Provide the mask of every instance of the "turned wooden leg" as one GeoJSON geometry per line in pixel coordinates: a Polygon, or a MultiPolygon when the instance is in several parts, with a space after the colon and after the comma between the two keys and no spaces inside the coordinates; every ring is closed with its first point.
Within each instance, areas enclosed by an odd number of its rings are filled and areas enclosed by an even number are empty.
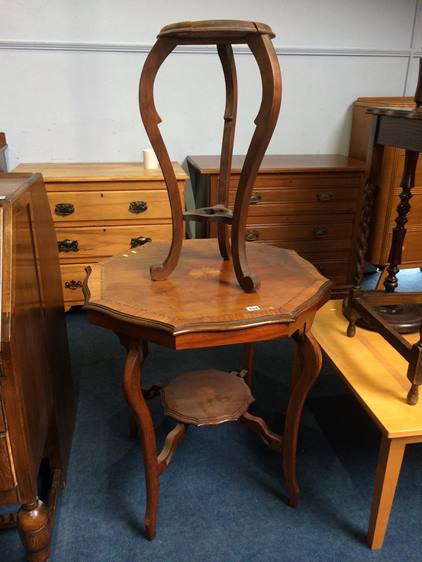
{"type": "Polygon", "coordinates": [[[246,377],[245,375],[245,380],[248,386],[251,387],[253,375],[253,363],[254,347],[254,343],[245,343],[244,346],[244,368],[247,372],[246,377]]]}
{"type": "Polygon", "coordinates": [[[396,438],[392,440],[383,435],[381,443],[378,460],[373,498],[368,533],[368,544],[373,549],[378,549],[382,547],[387,527],[402,463],[406,443],[405,439],[396,438]]]}
{"type": "Polygon", "coordinates": [[[141,388],[142,365],[144,360],[141,343],[134,340],[130,342],[124,370],[123,387],[126,398],[133,411],[139,430],[143,446],[144,464],[146,484],[147,502],[145,517],[146,536],[150,541],[154,538],[156,531],[156,519],[159,496],[159,471],[157,459],[156,442],[154,429],[150,413],[141,388]]]}
{"type": "MultiPolygon", "coordinates": [[[[228,191],[230,179],[235,130],[237,110],[237,79],[236,70],[232,47],[230,44],[218,44],[217,49],[224,73],[226,88],[226,103],[224,115],[224,128],[222,145],[220,163],[220,172],[218,178],[218,204],[228,208],[228,191]]],[[[224,260],[230,259],[231,254],[228,230],[228,225],[223,223],[217,223],[217,235],[220,253],[224,260]]]]}
{"type": "Polygon", "coordinates": [[[282,465],[284,477],[287,485],[289,498],[289,506],[295,506],[298,504],[300,492],[296,474],[296,459],[299,425],[304,402],[311,388],[318,376],[321,368],[322,360],[320,346],[310,331],[305,331],[295,337],[298,347],[298,351],[295,360],[301,367],[301,372],[294,366],[294,384],[291,391],[287,410],[283,438],[283,456],[282,465]]]}
{"type": "Polygon", "coordinates": [[[377,190],[376,182],[378,181],[380,167],[382,162],[384,146],[375,144],[378,120],[374,117],[368,141],[366,180],[363,192],[363,198],[360,216],[360,222],[358,230],[358,235],[354,268],[353,283],[348,295],[345,300],[343,306],[343,312],[349,320],[349,325],[347,331],[347,337],[354,337],[356,330],[356,323],[358,316],[353,309],[353,303],[354,297],[359,295],[362,291],[361,286],[365,261],[365,256],[367,249],[373,208],[377,190]]]}
{"type": "Polygon", "coordinates": [[[29,562],[44,562],[48,560],[50,553],[50,541],[51,535],[49,523],[49,515],[47,506],[42,501],[37,498],[34,502],[22,505],[18,513],[18,528],[21,539],[26,551],[29,562]]]}
{"type": "Polygon", "coordinates": [[[394,292],[398,284],[397,275],[399,271],[399,266],[402,260],[402,248],[404,243],[406,232],[405,226],[408,221],[407,216],[410,210],[410,200],[412,196],[411,190],[415,183],[415,179],[416,169],[419,153],[413,151],[405,150],[405,160],[402,179],[400,185],[402,189],[400,196],[400,202],[397,207],[396,225],[392,233],[392,239],[388,261],[388,265],[387,270],[388,274],[384,282],[385,292],[394,292]]]}

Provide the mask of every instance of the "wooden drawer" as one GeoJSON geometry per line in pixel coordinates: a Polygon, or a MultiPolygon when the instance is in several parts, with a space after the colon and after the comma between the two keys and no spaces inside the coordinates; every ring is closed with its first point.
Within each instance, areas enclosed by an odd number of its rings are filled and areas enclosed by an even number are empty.
{"type": "MultiPolygon", "coordinates": [[[[299,213],[352,213],[356,212],[358,201],[358,190],[354,188],[324,189],[315,189],[279,190],[274,190],[254,189],[252,197],[258,202],[249,204],[248,217],[272,215],[274,216],[281,215],[293,215],[299,213]]],[[[233,208],[235,197],[235,191],[229,192],[229,207],[233,208]]]]}
{"type": "MultiPolygon", "coordinates": [[[[407,228],[412,225],[422,225],[422,187],[417,186],[412,189],[412,197],[410,200],[410,204],[411,208],[409,213],[408,218],[407,228]]],[[[400,189],[395,189],[394,194],[392,199],[391,226],[391,230],[395,225],[395,219],[397,215],[396,209],[400,201],[399,195],[401,191],[400,189]]],[[[421,243],[421,256],[422,254],[422,241],[421,243]]]]}
{"type": "Polygon", "coordinates": [[[172,235],[172,228],[171,224],[165,225],[141,225],[101,227],[92,227],[56,228],[56,234],[60,243],[59,255],[61,262],[70,260],[74,261],[90,261],[90,258],[108,257],[113,255],[118,252],[130,248],[132,239],[142,236],[151,238],[154,240],[170,240],[172,235]],[[67,245],[70,249],[64,252],[63,247],[67,245]]]}
{"type": "MultiPolygon", "coordinates": [[[[410,229],[407,231],[402,251],[402,263],[411,262],[415,263],[415,266],[420,267],[422,266],[422,229],[419,225],[419,229],[410,229]]],[[[389,249],[391,245],[391,233],[387,238],[385,261],[387,264],[389,249]]]]}
{"type": "Polygon", "coordinates": [[[119,191],[77,192],[73,191],[65,192],[49,192],[48,196],[52,215],[55,222],[86,221],[121,220],[132,220],[137,222],[149,219],[171,219],[171,212],[167,192],[159,190],[126,191],[119,191]],[[71,212],[61,216],[61,212],[71,212]]]}
{"type": "MultiPolygon", "coordinates": [[[[121,190],[125,191],[130,190],[162,190],[166,191],[166,185],[164,181],[135,181],[131,180],[119,181],[76,181],[75,182],[67,181],[56,182],[52,181],[45,181],[46,189],[49,192],[96,191],[117,191],[121,190]]],[[[179,185],[183,185],[184,181],[179,183],[179,185]]]]}
{"type": "Polygon", "coordinates": [[[13,462],[11,456],[11,452],[8,434],[7,432],[3,433],[0,433],[0,492],[6,492],[16,487],[16,481],[13,468],[13,462]]]}
{"type": "Polygon", "coordinates": [[[262,241],[276,240],[279,241],[312,241],[316,249],[320,243],[333,240],[347,239],[351,245],[351,240],[353,227],[352,223],[329,223],[324,221],[322,216],[321,220],[316,219],[313,224],[290,224],[284,225],[280,224],[268,225],[258,225],[248,226],[246,232],[246,240],[251,241],[257,240],[262,241]]]}
{"type": "Polygon", "coordinates": [[[70,303],[74,301],[76,302],[80,302],[84,300],[82,289],[82,284],[86,276],[85,268],[90,264],[86,263],[87,264],[76,264],[60,265],[64,300],[70,303]]]}
{"type": "MultiPolygon", "coordinates": [[[[335,188],[340,186],[345,187],[358,187],[362,179],[362,174],[350,174],[342,173],[336,174],[310,173],[302,174],[299,173],[295,174],[258,174],[254,184],[254,188],[269,187],[291,189],[296,189],[302,187],[308,188],[317,187],[330,187],[335,188]]],[[[240,175],[232,175],[230,181],[229,188],[237,188],[240,175]]]]}

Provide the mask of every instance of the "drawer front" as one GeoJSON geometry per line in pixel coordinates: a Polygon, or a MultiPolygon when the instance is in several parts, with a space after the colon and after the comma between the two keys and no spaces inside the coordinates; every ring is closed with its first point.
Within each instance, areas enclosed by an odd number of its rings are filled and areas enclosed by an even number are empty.
{"type": "Polygon", "coordinates": [[[82,284],[86,276],[85,268],[90,264],[78,264],[60,265],[62,282],[63,294],[65,302],[79,302],[84,300],[82,289],[82,284]]]}
{"type": "MultiPolygon", "coordinates": [[[[131,181],[112,181],[64,182],[46,182],[46,188],[47,192],[62,192],[87,191],[110,191],[145,190],[166,190],[166,185],[164,181],[131,181]]],[[[180,186],[183,182],[178,182],[180,186]]]]}
{"type": "MultiPolygon", "coordinates": [[[[409,230],[407,231],[402,251],[402,262],[417,262],[418,268],[422,263],[422,227],[417,230],[409,230]]],[[[384,263],[388,263],[388,257],[392,239],[391,234],[387,237],[387,242],[385,248],[385,259],[384,263]]]]}
{"type": "Polygon", "coordinates": [[[171,219],[171,212],[167,192],[163,191],[141,190],[143,191],[112,191],[90,192],[49,192],[48,196],[53,219],[56,223],[74,221],[132,220],[137,222],[148,219],[171,219]]]}
{"type": "Polygon", "coordinates": [[[60,261],[90,261],[90,258],[103,257],[111,256],[118,252],[130,248],[133,240],[139,237],[149,237],[153,240],[170,240],[172,235],[172,225],[141,225],[101,227],[90,227],[56,228],[56,233],[58,240],[60,261]]]}
{"type": "Polygon", "coordinates": [[[353,227],[352,223],[337,224],[339,223],[330,224],[322,220],[318,222],[316,220],[314,224],[262,225],[253,225],[247,227],[245,236],[247,241],[267,241],[271,240],[284,241],[312,241],[316,250],[318,247],[319,243],[334,240],[347,240],[351,245],[351,240],[353,227]]]}
{"type": "Polygon", "coordinates": [[[6,492],[16,487],[16,480],[14,475],[13,464],[11,456],[11,452],[8,434],[7,432],[3,433],[0,433],[0,492],[6,492]]]}
{"type": "MultiPolygon", "coordinates": [[[[356,174],[335,173],[329,174],[323,174],[319,173],[315,174],[309,173],[304,174],[299,173],[295,174],[258,174],[254,184],[254,188],[267,187],[282,187],[288,189],[296,189],[302,187],[309,188],[322,186],[335,188],[338,187],[358,187],[362,180],[362,173],[356,174]]],[[[230,181],[229,188],[237,188],[239,181],[239,175],[232,175],[230,181]]]]}
{"type": "MultiPolygon", "coordinates": [[[[408,220],[407,227],[414,225],[422,225],[422,187],[416,187],[412,189],[412,197],[410,200],[410,211],[408,215],[408,220]]],[[[396,208],[400,202],[399,195],[401,191],[396,189],[392,200],[391,229],[395,226],[395,219],[397,215],[396,208]]]]}
{"type": "MultiPolygon", "coordinates": [[[[289,215],[299,213],[355,213],[358,205],[358,189],[318,189],[284,191],[284,190],[273,191],[269,190],[255,189],[252,194],[248,212],[248,217],[273,215],[289,215]]],[[[229,192],[229,207],[233,209],[235,197],[235,192],[229,192]]]]}

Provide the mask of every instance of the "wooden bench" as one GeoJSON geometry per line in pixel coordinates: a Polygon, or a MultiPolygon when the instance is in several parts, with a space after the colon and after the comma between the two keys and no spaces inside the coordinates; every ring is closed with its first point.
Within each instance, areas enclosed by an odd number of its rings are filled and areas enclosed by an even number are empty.
{"type": "MultiPolygon", "coordinates": [[[[397,484],[406,445],[422,442],[422,403],[412,406],[407,404],[405,398],[410,385],[406,375],[407,363],[380,335],[357,327],[356,337],[350,338],[346,337],[347,321],[341,313],[342,302],[338,300],[328,302],[317,314],[313,327],[313,333],[327,356],[365,409],[381,431],[382,436],[376,472],[374,491],[367,538],[369,546],[374,550],[382,547],[397,484]]],[[[408,338],[413,344],[419,338],[418,334],[411,334],[408,338]]]]}

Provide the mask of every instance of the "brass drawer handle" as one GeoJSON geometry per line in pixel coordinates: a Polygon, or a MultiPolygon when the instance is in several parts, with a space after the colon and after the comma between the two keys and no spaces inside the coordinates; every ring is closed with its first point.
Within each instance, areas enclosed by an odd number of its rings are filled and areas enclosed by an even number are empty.
{"type": "Polygon", "coordinates": [[[75,290],[82,288],[82,281],[78,281],[73,280],[69,281],[66,281],[64,285],[66,289],[75,290]]]}
{"type": "Polygon", "coordinates": [[[66,239],[57,242],[58,246],[58,251],[61,252],[77,252],[79,251],[78,242],[79,241],[75,240],[66,239]]]}
{"type": "Polygon", "coordinates": [[[131,201],[128,208],[129,212],[133,213],[138,214],[147,210],[148,207],[147,202],[143,201],[131,201]]]}
{"type": "Polygon", "coordinates": [[[148,237],[145,237],[141,236],[136,238],[131,238],[130,248],[133,248],[144,245],[145,244],[152,241],[152,239],[148,237]]]}
{"type": "Polygon", "coordinates": [[[262,195],[261,194],[256,192],[257,193],[253,193],[250,198],[250,204],[255,204],[259,203],[262,199],[262,195]]]}
{"type": "Polygon", "coordinates": [[[246,232],[245,239],[248,241],[254,241],[258,239],[259,237],[259,232],[255,230],[249,230],[247,231],[246,232]]]}
{"type": "Polygon", "coordinates": [[[69,203],[59,203],[55,205],[55,214],[61,216],[67,216],[73,214],[75,211],[75,207],[73,204],[69,203]]]}
{"type": "Polygon", "coordinates": [[[320,227],[315,227],[312,232],[313,232],[314,238],[318,239],[322,239],[328,237],[328,229],[325,227],[318,226],[320,227]]]}
{"type": "Polygon", "coordinates": [[[318,192],[317,197],[318,201],[322,202],[326,202],[331,201],[334,199],[334,193],[330,192],[318,192]]]}

